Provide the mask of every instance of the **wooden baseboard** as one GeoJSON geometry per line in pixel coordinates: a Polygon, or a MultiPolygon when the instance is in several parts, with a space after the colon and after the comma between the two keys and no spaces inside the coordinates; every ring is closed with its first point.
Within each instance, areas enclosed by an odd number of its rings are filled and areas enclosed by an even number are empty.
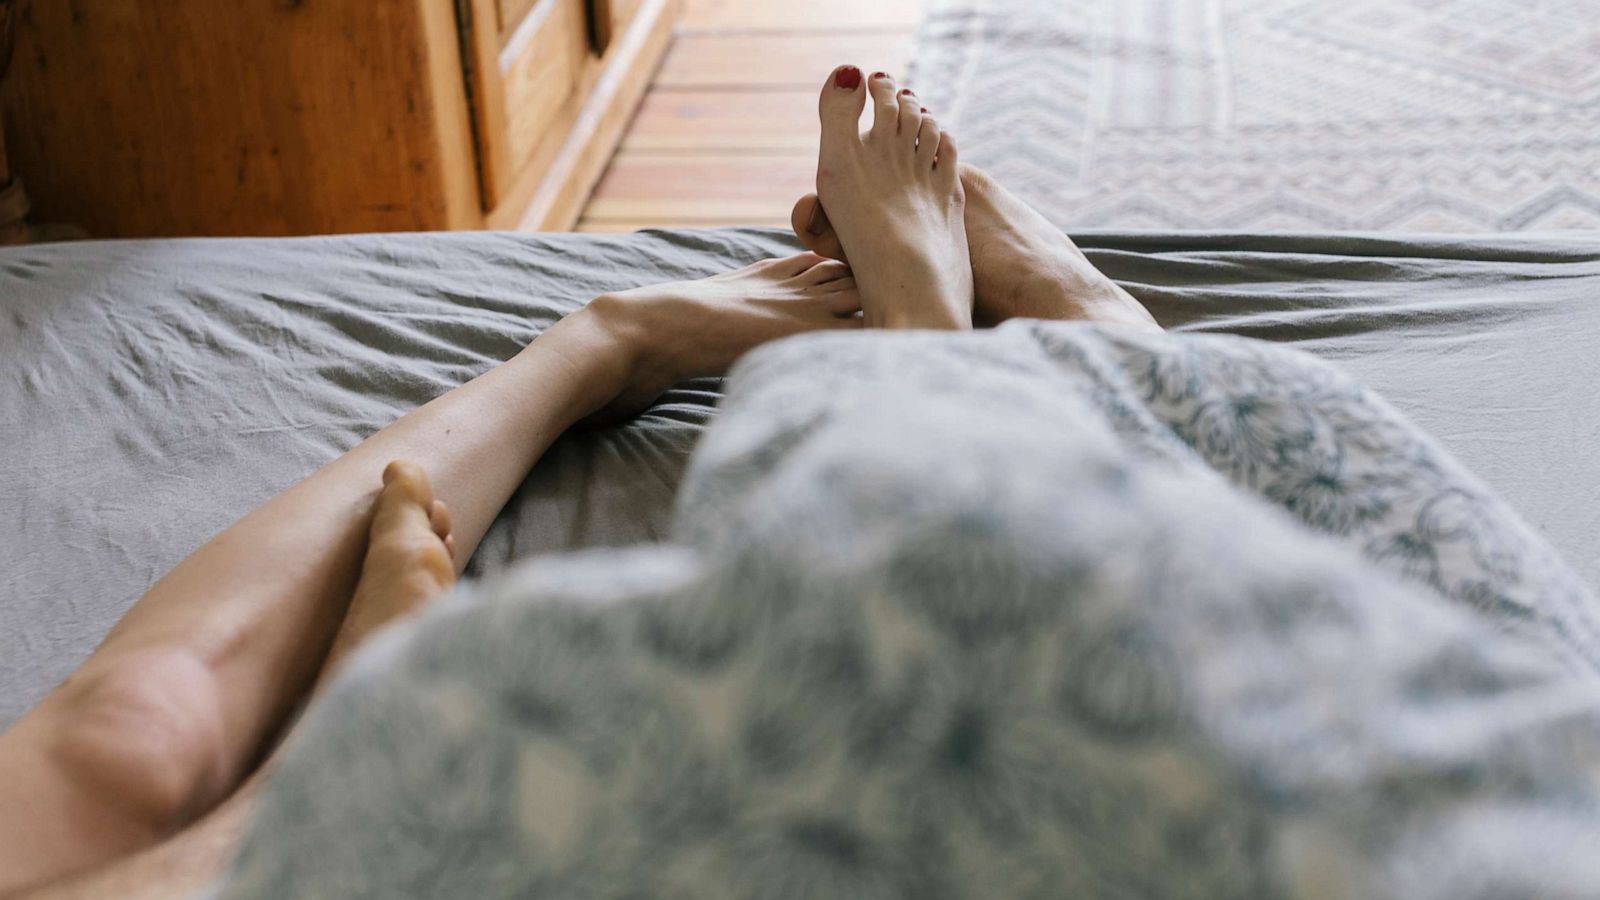
{"type": "Polygon", "coordinates": [[[670,45],[680,0],[644,0],[625,33],[615,37],[610,60],[592,89],[588,101],[550,165],[524,175],[508,191],[505,200],[485,217],[488,228],[530,231],[572,231],[602,174],[670,45]]]}

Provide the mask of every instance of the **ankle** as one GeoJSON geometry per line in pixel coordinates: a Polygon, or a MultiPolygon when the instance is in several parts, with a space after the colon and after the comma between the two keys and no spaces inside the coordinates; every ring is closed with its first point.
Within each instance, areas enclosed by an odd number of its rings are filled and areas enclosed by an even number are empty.
{"type": "Polygon", "coordinates": [[[970,312],[965,316],[940,304],[930,304],[927,308],[905,309],[898,308],[884,312],[882,319],[882,327],[887,330],[926,330],[967,331],[973,328],[970,312]]]}
{"type": "Polygon", "coordinates": [[[613,293],[596,298],[583,308],[562,318],[524,350],[521,358],[529,361],[555,359],[561,360],[567,390],[555,393],[572,398],[562,416],[568,424],[575,423],[615,399],[641,364],[641,346],[646,333],[634,320],[627,300],[613,293]]]}

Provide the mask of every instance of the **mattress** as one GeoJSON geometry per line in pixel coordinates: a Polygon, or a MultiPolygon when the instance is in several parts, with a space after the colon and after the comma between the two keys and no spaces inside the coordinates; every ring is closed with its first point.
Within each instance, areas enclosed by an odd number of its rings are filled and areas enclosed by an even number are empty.
{"type": "MultiPolygon", "coordinates": [[[[508,357],[559,317],[607,290],[705,275],[796,248],[777,230],[735,229],[608,236],[461,233],[287,239],[181,240],[58,244],[0,250],[0,505],[12,532],[0,546],[0,726],[7,724],[73,668],[150,583],[215,532],[404,412],[508,357]]],[[[1344,365],[1440,440],[1539,529],[1591,584],[1600,582],[1600,454],[1600,236],[1579,233],[1475,238],[1093,232],[1077,236],[1093,261],[1147,304],[1163,325],[1177,330],[1233,333],[1297,346],[1344,365]]],[[[715,379],[682,384],[635,423],[563,437],[523,484],[473,558],[468,574],[496,571],[514,560],[570,548],[655,541],[667,532],[676,484],[719,395],[715,379]]]]}

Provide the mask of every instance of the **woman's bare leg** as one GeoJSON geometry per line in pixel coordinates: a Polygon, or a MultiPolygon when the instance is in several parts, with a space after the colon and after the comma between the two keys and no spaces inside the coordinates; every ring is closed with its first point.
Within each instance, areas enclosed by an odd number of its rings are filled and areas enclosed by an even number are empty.
{"type": "Polygon", "coordinates": [[[559,323],[512,360],[404,417],[242,519],[183,561],[144,595],[79,669],[0,738],[0,892],[62,876],[155,844],[212,811],[254,769],[310,686],[347,611],[367,542],[373,501],[384,467],[393,459],[412,459],[432,475],[434,488],[453,510],[457,563],[464,564],[507,499],[551,442],[572,423],[618,401],[632,409],[682,378],[720,372],[740,354],[763,341],[807,330],[855,325],[845,315],[858,305],[847,267],[805,253],[703,281],[610,295],[559,323]]]}

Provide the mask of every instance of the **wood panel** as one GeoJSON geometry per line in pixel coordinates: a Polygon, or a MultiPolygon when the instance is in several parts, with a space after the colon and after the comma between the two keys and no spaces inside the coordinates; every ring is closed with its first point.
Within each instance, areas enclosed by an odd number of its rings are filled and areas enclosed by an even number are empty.
{"type": "Polygon", "coordinates": [[[655,89],[738,89],[751,90],[820,88],[828,72],[839,64],[852,63],[866,71],[883,70],[902,76],[908,66],[913,39],[911,31],[884,34],[788,35],[779,33],[742,35],[680,34],[655,81],[655,89]]]}
{"type": "Polygon", "coordinates": [[[692,156],[620,153],[616,156],[585,211],[588,220],[709,222],[714,221],[784,220],[797,197],[813,189],[817,159],[814,154],[766,155],[702,153],[692,156]]]}
{"type": "Polygon", "coordinates": [[[637,4],[623,2],[622,10],[636,9],[604,58],[591,59],[570,102],[550,123],[551,134],[522,165],[515,181],[486,219],[487,227],[529,230],[570,230],[578,220],[584,204],[605,169],[611,150],[616,146],[647,89],[658,62],[666,53],[680,0],[645,0],[637,4]]]}
{"type": "Polygon", "coordinates": [[[784,89],[754,94],[744,91],[716,90],[657,90],[645,98],[623,143],[624,151],[684,152],[721,151],[814,153],[818,144],[817,90],[809,88],[800,90],[784,89]]]}
{"type": "Polygon", "coordinates": [[[18,180],[11,179],[6,168],[3,150],[3,140],[0,140],[0,247],[27,242],[30,236],[30,231],[26,221],[29,210],[29,205],[22,183],[18,180]]]}
{"type": "Polygon", "coordinates": [[[554,149],[542,147],[550,136],[562,130],[561,116],[572,118],[577,112],[568,105],[580,93],[589,51],[584,0],[540,0],[514,28],[502,47],[498,16],[507,9],[491,0],[471,0],[464,22],[470,54],[467,72],[472,84],[483,209],[492,209],[501,204],[521,172],[544,150],[546,164],[554,149]]]}
{"type": "Polygon", "coordinates": [[[652,227],[786,226],[794,199],[813,188],[818,136],[816,98],[828,71],[840,63],[850,62],[869,70],[883,69],[904,76],[923,0],[808,0],[687,0],[676,43],[578,225],[579,230],[606,233],[652,227]]]}
{"type": "Polygon", "coordinates": [[[430,0],[389,0],[379,3],[233,3],[221,14],[215,0],[76,0],[27,3],[19,16],[16,54],[5,87],[4,121],[13,167],[25,180],[41,220],[81,223],[97,236],[200,234],[283,234],[474,227],[482,221],[453,4],[430,0]]]}
{"type": "Polygon", "coordinates": [[[918,26],[921,16],[922,0],[805,0],[801,2],[778,0],[693,0],[687,4],[680,26],[681,32],[703,31],[758,30],[792,32],[803,31],[855,32],[878,29],[910,30],[918,26]]]}
{"type": "Polygon", "coordinates": [[[583,0],[541,0],[517,30],[499,57],[499,76],[503,85],[505,130],[490,141],[503,144],[495,155],[497,172],[492,193],[485,194],[487,209],[498,204],[520,168],[540,149],[540,145],[559,134],[563,111],[576,96],[591,58],[587,17],[583,0]]]}
{"type": "Polygon", "coordinates": [[[496,0],[495,6],[494,29],[496,35],[500,38],[502,43],[509,42],[519,24],[523,22],[537,0],[496,0]]]}

